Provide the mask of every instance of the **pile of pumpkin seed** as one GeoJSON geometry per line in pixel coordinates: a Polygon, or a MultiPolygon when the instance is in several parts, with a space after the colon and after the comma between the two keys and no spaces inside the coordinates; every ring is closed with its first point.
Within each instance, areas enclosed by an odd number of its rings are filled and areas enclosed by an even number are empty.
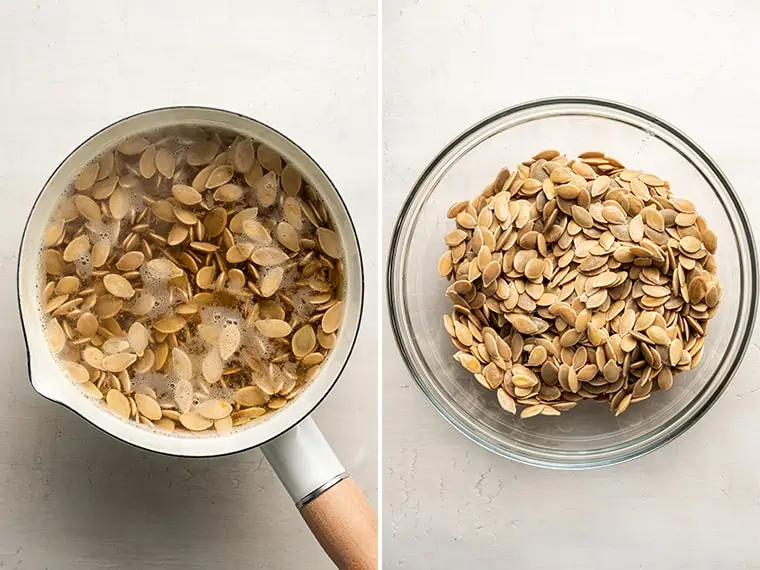
{"type": "Polygon", "coordinates": [[[185,126],[134,136],[89,163],[72,183],[46,229],[42,251],[41,301],[49,345],[72,380],[91,398],[104,399],[108,408],[120,417],[165,430],[203,431],[214,427],[221,434],[285,405],[314,377],[334,344],[342,316],[343,265],[341,244],[323,202],[295,168],[269,147],[229,132],[185,126]]]}
{"type": "Polygon", "coordinates": [[[447,214],[457,225],[444,239],[448,248],[437,264],[440,275],[454,281],[445,292],[453,304],[452,314],[443,316],[445,327],[458,351],[453,357],[487,389],[495,390],[500,407],[514,415],[522,405],[520,417],[556,416],[587,398],[607,403],[616,416],[633,404],[649,398],[653,391],[671,389],[676,373],[694,368],[702,358],[708,322],[718,308],[722,292],[716,277],[716,236],[689,200],[672,196],[669,184],[655,175],[625,168],[620,162],[598,151],[586,152],[572,160],[555,150],[544,150],[510,171],[506,166],[478,197],[452,205],[447,214]]]}

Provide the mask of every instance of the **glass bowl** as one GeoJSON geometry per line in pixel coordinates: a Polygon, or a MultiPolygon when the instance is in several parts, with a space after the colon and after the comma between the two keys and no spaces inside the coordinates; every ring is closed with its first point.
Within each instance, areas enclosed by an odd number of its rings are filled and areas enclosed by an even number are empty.
{"type": "Polygon", "coordinates": [[[467,437],[493,452],[524,463],[546,467],[576,469],[598,467],[630,460],[655,450],[687,430],[715,403],[733,377],[749,344],[757,307],[757,253],[747,217],[729,181],[710,157],[683,133],[649,113],[614,102],[584,98],[542,99],[505,109],[474,125],[445,147],[423,172],[405,202],[394,230],[389,256],[387,288],[392,329],[408,369],[420,388],[442,415],[467,437]],[[452,307],[444,292],[448,284],[437,272],[437,262],[445,247],[442,237],[454,227],[445,214],[453,202],[474,198],[504,165],[512,166],[546,148],[555,148],[571,157],[588,150],[601,150],[632,168],[652,172],[669,181],[675,195],[691,199],[720,239],[716,257],[724,299],[710,324],[702,360],[697,369],[678,375],[673,388],[634,405],[616,419],[605,404],[587,401],[558,417],[519,418],[503,411],[497,403],[496,394],[480,386],[452,357],[456,350],[443,327],[442,318],[452,307]]]}

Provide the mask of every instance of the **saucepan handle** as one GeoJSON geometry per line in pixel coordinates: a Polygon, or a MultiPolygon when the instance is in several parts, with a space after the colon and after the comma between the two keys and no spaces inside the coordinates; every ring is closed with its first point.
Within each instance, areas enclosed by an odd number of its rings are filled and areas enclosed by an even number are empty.
{"type": "Polygon", "coordinates": [[[376,570],[378,562],[377,516],[362,492],[347,473],[312,419],[308,416],[296,426],[263,446],[262,451],[294,501],[311,531],[338,568],[342,570],[376,570]]]}

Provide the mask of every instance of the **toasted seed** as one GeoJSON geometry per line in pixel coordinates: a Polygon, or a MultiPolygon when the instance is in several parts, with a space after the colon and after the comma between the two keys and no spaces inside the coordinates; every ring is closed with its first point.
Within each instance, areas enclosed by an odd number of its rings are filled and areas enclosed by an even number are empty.
{"type": "Polygon", "coordinates": [[[673,385],[673,375],[671,369],[667,367],[663,367],[657,377],[658,386],[661,390],[666,391],[671,389],[673,385]]]}
{"type": "Polygon", "coordinates": [[[632,393],[625,395],[617,406],[617,408],[615,412],[615,416],[618,416],[624,412],[629,406],[633,397],[632,393]]]}
{"type": "Polygon", "coordinates": [[[639,178],[640,180],[649,186],[658,187],[664,185],[664,182],[656,176],[649,174],[642,174],[639,178]]]}
{"type": "Polygon", "coordinates": [[[545,406],[542,404],[532,405],[524,408],[520,414],[520,418],[525,419],[533,417],[539,415],[543,412],[545,406]]]}
{"type": "Polygon", "coordinates": [[[702,233],[702,241],[706,249],[712,254],[716,253],[717,247],[717,236],[713,231],[709,229],[705,229],[702,233]]]}
{"type": "Polygon", "coordinates": [[[498,402],[502,409],[512,414],[516,414],[516,404],[514,399],[502,388],[497,388],[497,394],[498,402]]]}
{"type": "Polygon", "coordinates": [[[683,341],[679,338],[675,338],[671,343],[669,347],[669,357],[671,366],[677,366],[681,360],[683,353],[684,346],[683,345],[683,341]]]}
{"type": "Polygon", "coordinates": [[[682,251],[689,253],[696,253],[702,246],[701,242],[696,238],[692,236],[687,236],[680,241],[680,247],[682,251]]]}
{"type": "Polygon", "coordinates": [[[660,390],[672,386],[674,373],[690,367],[695,353],[701,357],[705,331],[701,323],[720,301],[720,287],[715,278],[714,252],[718,242],[690,201],[672,197],[669,186],[657,176],[624,169],[619,162],[595,151],[573,162],[555,152],[545,157],[541,153],[518,167],[513,175],[505,168],[476,200],[456,202],[446,214],[459,226],[444,237],[448,249],[438,261],[438,273],[453,282],[446,292],[456,306],[443,322],[459,351],[454,357],[485,387],[498,389],[497,374],[509,370],[503,392],[532,415],[555,415],[575,405],[575,400],[554,405],[545,403],[566,394],[578,399],[614,394],[611,409],[620,415],[632,403],[648,397],[652,377],[657,377],[660,390]],[[505,356],[498,353],[497,340],[512,350],[505,356]],[[509,343],[489,332],[496,329],[507,335],[509,343]],[[679,337],[692,338],[689,352],[679,337]],[[545,386],[538,383],[538,372],[545,386]]]}
{"type": "Polygon", "coordinates": [[[657,344],[662,345],[667,345],[670,343],[670,339],[666,332],[663,328],[654,325],[649,327],[646,331],[646,335],[653,341],[657,344]]]}
{"type": "Polygon", "coordinates": [[[572,212],[573,220],[582,228],[588,229],[593,227],[593,220],[591,216],[588,211],[576,205],[572,205],[572,212]]]}
{"type": "Polygon", "coordinates": [[[470,354],[462,353],[458,353],[458,359],[464,368],[473,373],[477,374],[482,371],[482,367],[479,361],[470,354]]]}
{"type": "Polygon", "coordinates": [[[547,350],[541,345],[534,347],[530,354],[527,365],[533,367],[540,366],[546,361],[547,355],[547,350]]]}
{"type": "Polygon", "coordinates": [[[82,352],[82,357],[86,364],[98,370],[103,370],[104,368],[103,363],[104,355],[102,351],[95,347],[91,346],[87,346],[82,352]]]}
{"type": "Polygon", "coordinates": [[[200,289],[210,289],[213,287],[216,277],[216,270],[215,266],[206,266],[200,269],[199,269],[196,275],[196,283],[200,289]]]}
{"type": "Polygon", "coordinates": [[[213,238],[221,235],[225,228],[227,221],[227,211],[221,207],[217,207],[210,210],[203,220],[203,225],[206,237],[209,238],[213,238]]]}

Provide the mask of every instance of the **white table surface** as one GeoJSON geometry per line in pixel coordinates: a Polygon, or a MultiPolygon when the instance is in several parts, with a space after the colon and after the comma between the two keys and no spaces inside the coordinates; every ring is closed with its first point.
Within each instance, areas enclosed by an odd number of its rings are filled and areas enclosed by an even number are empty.
{"type": "Polygon", "coordinates": [[[329,441],[375,505],[377,501],[377,345],[377,212],[366,203],[377,195],[377,21],[375,0],[267,2],[39,1],[15,0],[0,4],[0,125],[0,189],[3,214],[0,229],[0,533],[0,567],[39,570],[260,568],[265,569],[332,568],[258,450],[215,460],[185,460],[144,453],[120,443],[92,428],[68,411],[35,395],[28,382],[15,290],[17,249],[26,215],[44,181],[68,152],[93,132],[119,118],[152,107],[181,104],[209,105],[235,110],[267,122],[301,144],[325,168],[343,194],[360,234],[367,278],[365,316],[355,352],[340,382],[314,415],[329,441]]]}
{"type": "MultiPolygon", "coordinates": [[[[651,455],[617,467],[581,472],[556,472],[523,466],[488,453],[463,437],[434,410],[414,384],[401,361],[384,318],[383,504],[384,567],[417,569],[440,568],[560,570],[613,568],[623,570],[727,570],[760,569],[760,329],[733,383],[713,409],[688,433],[651,455]]],[[[760,36],[756,35],[760,6],[753,1],[563,1],[442,3],[431,0],[386,0],[383,12],[384,197],[383,244],[387,244],[401,202],[428,161],[457,134],[481,118],[511,104],[552,95],[587,95],[624,101],[657,114],[688,133],[712,155],[736,187],[751,218],[760,219],[756,133],[760,132],[760,36]]]]}

